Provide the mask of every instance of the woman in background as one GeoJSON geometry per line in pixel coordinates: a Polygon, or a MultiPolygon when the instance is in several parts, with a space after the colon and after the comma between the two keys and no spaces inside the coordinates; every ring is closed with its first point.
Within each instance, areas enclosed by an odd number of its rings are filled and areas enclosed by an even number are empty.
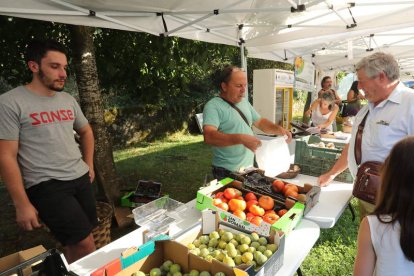
{"type": "Polygon", "coordinates": [[[387,275],[414,275],[414,201],[412,198],[414,194],[414,184],[413,186],[414,172],[414,136],[409,136],[396,144],[391,151],[384,164],[381,176],[382,183],[379,191],[377,203],[373,214],[364,218],[361,223],[358,236],[358,249],[354,269],[354,276],[374,275],[378,276],[387,275]]]}
{"type": "Polygon", "coordinates": [[[326,93],[321,94],[320,98],[319,98],[312,103],[310,107],[305,113],[306,116],[311,117],[312,124],[317,127],[321,129],[326,129],[329,131],[333,131],[333,124],[336,118],[339,108],[335,103],[334,96],[330,93],[324,92],[326,93]]]}
{"type": "Polygon", "coordinates": [[[364,95],[363,94],[359,92],[358,85],[358,81],[354,81],[352,84],[350,89],[347,94],[347,101],[346,110],[344,110],[344,112],[343,116],[355,116],[359,111],[362,107],[361,102],[362,99],[364,99],[364,95]]]}

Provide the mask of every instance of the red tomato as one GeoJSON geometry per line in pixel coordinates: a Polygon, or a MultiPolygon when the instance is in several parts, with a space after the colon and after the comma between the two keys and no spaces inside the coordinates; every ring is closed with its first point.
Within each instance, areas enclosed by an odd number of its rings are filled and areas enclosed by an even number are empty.
{"type": "Polygon", "coordinates": [[[295,190],[288,188],[290,189],[286,189],[285,192],[285,196],[288,197],[292,197],[296,199],[297,199],[298,195],[298,194],[295,190]]]}
{"type": "Polygon", "coordinates": [[[253,217],[254,219],[255,215],[249,212],[246,214],[246,220],[250,222],[252,219],[253,217]]]}
{"type": "Polygon", "coordinates": [[[235,198],[237,195],[238,197],[238,194],[236,190],[237,189],[232,188],[228,188],[224,190],[224,196],[229,200],[235,198]]]}
{"type": "Polygon", "coordinates": [[[278,179],[277,179],[273,181],[272,186],[273,190],[276,192],[282,192],[285,186],[284,182],[278,179]]]}
{"type": "Polygon", "coordinates": [[[256,200],[249,200],[251,201],[247,201],[246,208],[249,209],[250,207],[250,206],[254,205],[258,205],[258,201],[256,200]]]}
{"type": "Polygon", "coordinates": [[[279,218],[279,216],[275,214],[268,214],[263,216],[263,221],[264,221],[270,224],[274,224],[279,218]]]}
{"type": "Polygon", "coordinates": [[[244,198],[245,198],[246,201],[254,200],[258,200],[257,199],[256,195],[252,192],[250,192],[246,194],[244,198]]]}
{"type": "Polygon", "coordinates": [[[261,217],[257,216],[255,217],[253,217],[250,221],[251,223],[256,225],[259,226],[260,226],[261,222],[262,224],[263,219],[261,217]]]}
{"type": "Polygon", "coordinates": [[[237,210],[233,212],[233,216],[234,214],[235,216],[240,218],[244,220],[246,220],[246,214],[241,210],[237,210]]]}
{"type": "Polygon", "coordinates": [[[224,196],[224,193],[223,192],[219,192],[215,194],[215,198],[220,198],[224,196]]]}
{"type": "Polygon", "coordinates": [[[275,214],[277,213],[273,210],[267,210],[266,212],[265,210],[265,215],[268,214],[275,214]]]}
{"type": "Polygon", "coordinates": [[[273,209],[274,205],[274,201],[271,197],[267,196],[261,196],[259,199],[259,206],[263,208],[265,210],[269,210],[273,209]]]}
{"type": "Polygon", "coordinates": [[[281,217],[288,212],[286,209],[282,209],[278,211],[278,215],[281,217]]]}
{"type": "Polygon", "coordinates": [[[251,207],[250,205],[249,211],[254,215],[259,216],[263,216],[265,212],[265,210],[261,207],[257,205],[252,205],[251,207]]]}
{"type": "Polygon", "coordinates": [[[295,191],[297,194],[298,192],[298,186],[297,186],[293,184],[286,184],[283,193],[284,191],[284,194],[287,189],[291,189],[295,191]]]}
{"type": "Polygon", "coordinates": [[[230,210],[234,212],[234,211],[239,210],[243,211],[244,210],[246,209],[246,202],[243,200],[235,199],[231,199],[228,204],[230,210]]]}
{"type": "Polygon", "coordinates": [[[224,203],[223,202],[220,198],[216,198],[212,200],[212,204],[215,206],[219,205],[220,203],[224,203]]]}
{"type": "Polygon", "coordinates": [[[215,206],[225,211],[228,211],[228,204],[223,202],[224,203],[217,204],[219,205],[215,206]]]}

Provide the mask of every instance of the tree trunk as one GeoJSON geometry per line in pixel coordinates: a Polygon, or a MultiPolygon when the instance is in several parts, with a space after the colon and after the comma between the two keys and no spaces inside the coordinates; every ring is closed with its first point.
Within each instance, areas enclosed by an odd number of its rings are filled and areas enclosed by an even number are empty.
{"type": "Polygon", "coordinates": [[[93,28],[84,26],[78,26],[72,25],[70,29],[73,54],[73,61],[79,93],[81,107],[93,130],[95,139],[95,150],[94,159],[96,179],[100,188],[101,186],[108,201],[113,205],[119,203],[120,193],[120,180],[117,175],[113,158],[112,146],[111,141],[104,122],[104,111],[101,94],[100,90],[95,57],[95,51],[93,41],[93,28]]]}

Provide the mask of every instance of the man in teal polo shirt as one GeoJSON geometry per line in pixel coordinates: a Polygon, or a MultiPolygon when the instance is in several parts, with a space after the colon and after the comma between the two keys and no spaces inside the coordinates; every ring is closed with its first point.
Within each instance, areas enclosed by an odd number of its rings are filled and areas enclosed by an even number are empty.
{"type": "Polygon", "coordinates": [[[290,132],[282,127],[260,116],[254,109],[245,96],[247,81],[246,73],[239,68],[232,66],[226,66],[221,70],[215,73],[214,80],[216,85],[220,91],[220,96],[212,99],[205,105],[203,113],[203,125],[204,139],[205,143],[212,145],[213,157],[213,175],[216,179],[220,180],[230,175],[231,172],[239,171],[254,165],[254,154],[257,148],[261,145],[261,141],[255,137],[251,127],[253,125],[262,131],[269,134],[283,135],[287,137],[287,142],[291,141],[292,137],[290,132]]]}

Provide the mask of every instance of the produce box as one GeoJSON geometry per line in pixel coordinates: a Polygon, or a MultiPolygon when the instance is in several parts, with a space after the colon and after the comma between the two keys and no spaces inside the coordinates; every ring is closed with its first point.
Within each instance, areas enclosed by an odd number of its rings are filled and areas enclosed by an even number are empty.
{"type": "Polygon", "coordinates": [[[245,189],[265,195],[267,195],[278,201],[285,201],[285,205],[289,207],[298,201],[305,205],[304,216],[308,213],[312,207],[316,205],[319,199],[321,187],[305,183],[304,186],[299,186],[287,181],[265,176],[264,171],[256,168],[252,168],[243,172],[237,173],[233,173],[233,177],[237,180],[242,182],[245,189]],[[286,186],[292,188],[299,194],[288,194],[284,193],[283,188],[286,186]],[[276,185],[281,185],[280,187],[276,185]]]}
{"type": "Polygon", "coordinates": [[[169,236],[161,235],[153,239],[153,240],[149,241],[138,247],[133,247],[129,248],[123,252],[120,257],[113,260],[91,273],[91,276],[114,276],[135,263],[140,260],[153,253],[155,249],[155,240],[169,240],[169,236]]]}
{"type": "MultiPolygon", "coordinates": [[[[196,208],[201,211],[207,209],[211,209],[218,212],[221,221],[232,224],[234,226],[246,231],[252,232],[256,232],[264,236],[270,236],[273,230],[280,230],[287,234],[299,223],[303,215],[305,207],[304,204],[290,200],[286,201],[274,201],[274,210],[289,209],[279,220],[272,224],[263,221],[263,222],[254,224],[231,213],[217,207],[212,203],[217,193],[223,192],[228,188],[234,188],[240,190],[244,196],[251,191],[244,189],[242,183],[234,180],[229,177],[218,182],[214,181],[210,182],[210,185],[202,189],[197,192],[196,208]],[[286,206],[287,203],[290,206],[286,206]]],[[[258,199],[262,195],[254,193],[258,199]]]]}
{"type": "MultiPolygon", "coordinates": [[[[0,258],[0,274],[3,272],[19,265],[26,261],[27,261],[47,251],[46,250],[43,246],[42,246],[40,245],[29,249],[17,252],[4,257],[0,258]]],[[[32,271],[32,269],[30,265],[22,270],[22,272],[24,276],[29,275],[31,275],[32,271]]]]}
{"type": "MultiPolygon", "coordinates": [[[[320,147],[316,145],[323,141],[318,137],[314,136],[310,135],[312,136],[307,136],[296,139],[295,158],[294,163],[300,166],[302,174],[314,176],[319,176],[324,173],[331,169],[334,164],[341,154],[342,151],[345,144],[341,143],[333,143],[335,148],[320,147]]],[[[353,178],[348,168],[346,170],[337,176],[335,180],[343,182],[351,183],[353,182],[353,178]]]]}
{"type": "MultiPolygon", "coordinates": [[[[162,265],[168,260],[175,264],[178,264],[181,270],[182,274],[187,273],[194,269],[198,270],[199,272],[206,271],[213,275],[219,272],[223,272],[227,276],[246,275],[246,273],[236,268],[231,268],[217,261],[209,262],[194,255],[189,253],[189,249],[184,245],[178,242],[169,240],[164,240],[160,241],[155,241],[155,247],[152,253],[117,273],[116,276],[128,276],[135,275],[139,276],[145,274],[138,274],[138,270],[148,275],[153,268],[166,267],[162,265]]],[[[155,271],[150,275],[161,275],[161,270],[159,271],[155,271]]]]}
{"type": "Polygon", "coordinates": [[[283,264],[284,249],[285,243],[285,235],[280,232],[274,232],[268,237],[261,236],[248,231],[241,231],[230,224],[221,221],[217,212],[210,210],[204,210],[202,213],[202,222],[201,229],[197,228],[188,231],[182,235],[176,238],[176,240],[191,249],[190,252],[194,260],[202,260],[202,256],[206,259],[212,259],[214,264],[218,262],[214,259],[220,257],[212,255],[224,248],[227,256],[231,256],[230,264],[232,261],[235,267],[245,271],[249,275],[267,275],[274,276],[283,264]],[[250,252],[251,247],[256,248],[253,252],[258,251],[262,251],[269,254],[265,259],[261,260],[261,264],[255,255],[253,260],[258,264],[257,268],[253,265],[245,262],[249,256],[245,256],[246,252],[250,252]],[[213,248],[206,251],[211,256],[205,256],[203,251],[196,250],[201,248],[204,243],[213,248]],[[229,243],[238,244],[233,247],[241,251],[239,256],[232,254],[229,243]],[[221,241],[215,246],[214,239],[221,241]],[[272,252],[265,252],[266,250],[271,248],[272,252]],[[227,236],[228,232],[232,233],[231,237],[227,236]],[[201,244],[198,248],[194,245],[201,244]],[[240,246],[245,246],[243,250],[240,246]],[[225,246],[226,240],[228,244],[225,246]],[[255,234],[255,239],[252,238],[255,234]]]}

